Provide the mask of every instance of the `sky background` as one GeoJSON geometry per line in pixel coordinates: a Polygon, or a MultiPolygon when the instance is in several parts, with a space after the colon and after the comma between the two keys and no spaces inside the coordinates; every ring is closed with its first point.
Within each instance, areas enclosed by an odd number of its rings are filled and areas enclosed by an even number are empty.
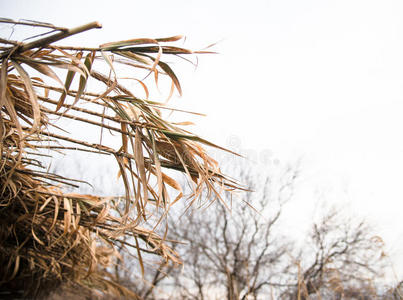
{"type": "MultiPolygon", "coordinates": [[[[268,167],[267,157],[287,162],[300,160],[302,172],[298,192],[289,216],[297,228],[303,220],[300,211],[312,209],[320,198],[347,206],[354,215],[365,216],[377,225],[392,254],[403,257],[402,201],[403,197],[403,54],[403,1],[337,0],[209,1],[178,0],[166,1],[42,1],[0,0],[1,16],[16,19],[30,19],[48,22],[61,26],[72,27],[96,20],[103,24],[103,30],[94,30],[72,38],[64,43],[85,43],[95,46],[110,41],[141,37],[161,37],[182,34],[188,36],[184,47],[200,49],[212,43],[219,42],[213,49],[221,54],[200,56],[197,70],[187,63],[176,67],[185,93],[182,98],[173,100],[171,105],[207,114],[207,118],[196,118],[197,126],[192,130],[219,144],[239,151],[249,157],[250,163],[262,169],[268,167]]],[[[403,275],[403,263],[401,258],[396,271],[403,275]]],[[[0,26],[0,34],[9,29],[0,26]]]]}

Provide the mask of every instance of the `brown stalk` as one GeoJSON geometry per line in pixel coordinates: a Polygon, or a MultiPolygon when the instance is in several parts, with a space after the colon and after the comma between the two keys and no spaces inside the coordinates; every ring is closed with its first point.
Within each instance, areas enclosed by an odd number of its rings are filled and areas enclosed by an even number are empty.
{"type": "Polygon", "coordinates": [[[10,55],[11,53],[16,54],[20,53],[36,48],[40,47],[44,47],[50,44],[76,34],[96,28],[102,28],[102,25],[98,22],[92,22],[87,24],[70,29],[67,29],[50,36],[19,46],[15,49],[7,51],[0,56],[0,60],[10,55]]]}

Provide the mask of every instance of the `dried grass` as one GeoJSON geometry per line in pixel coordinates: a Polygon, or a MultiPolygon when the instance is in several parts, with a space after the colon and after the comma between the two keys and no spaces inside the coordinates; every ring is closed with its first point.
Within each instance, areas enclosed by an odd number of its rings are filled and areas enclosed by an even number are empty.
{"type": "MultiPolygon", "coordinates": [[[[136,296],[115,282],[108,268],[120,259],[116,246],[133,249],[143,270],[142,252],[153,253],[175,263],[181,263],[178,255],[164,243],[164,238],[143,224],[152,219],[155,226],[160,224],[173,204],[183,197],[181,187],[165,170],[175,170],[185,174],[193,186],[192,202],[201,198],[203,191],[219,200],[220,189],[238,189],[238,184],[220,173],[218,165],[206,152],[201,144],[220,148],[163,119],[160,109],[169,109],[165,104],[138,97],[119,82],[116,68],[121,65],[135,73],[147,71],[157,82],[161,76],[172,81],[171,95],[175,89],[181,95],[180,82],[171,67],[161,60],[167,55],[177,56],[198,53],[171,44],[181,39],[181,36],[159,39],[135,39],[104,44],[97,48],[54,46],[54,42],[87,30],[101,27],[97,22],[71,29],[57,27],[50,24],[29,21],[19,22],[1,18],[2,23],[45,28],[50,31],[26,43],[4,39],[0,39],[0,106],[1,110],[0,129],[1,148],[0,173],[0,265],[0,289],[21,290],[32,296],[61,284],[73,283],[104,292],[130,298],[136,296]],[[43,149],[50,151],[88,151],[115,157],[126,192],[124,197],[103,197],[66,192],[59,184],[76,186],[74,180],[49,172],[38,156],[43,155],[43,149]],[[64,119],[72,119],[84,126],[93,126],[118,133],[122,142],[117,146],[90,142],[70,135],[56,124],[64,119]],[[88,83],[96,81],[101,86],[97,92],[87,90],[88,83]],[[169,189],[177,190],[175,199],[170,199],[169,189]],[[160,217],[151,216],[158,207],[160,217]]],[[[149,92],[144,78],[136,78],[148,98],[149,92]]]]}

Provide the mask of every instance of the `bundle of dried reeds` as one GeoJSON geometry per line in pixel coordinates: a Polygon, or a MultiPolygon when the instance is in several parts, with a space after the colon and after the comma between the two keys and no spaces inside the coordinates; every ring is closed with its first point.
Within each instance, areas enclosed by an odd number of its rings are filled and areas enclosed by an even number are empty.
{"type": "Polygon", "coordinates": [[[120,256],[115,246],[132,247],[143,271],[142,252],[153,253],[175,263],[180,263],[180,257],[164,243],[164,237],[143,224],[152,219],[154,228],[164,219],[171,206],[183,197],[181,187],[165,170],[170,169],[184,173],[193,185],[192,200],[199,199],[204,190],[209,197],[219,198],[220,188],[237,189],[237,184],[220,173],[217,162],[210,157],[201,145],[216,146],[165,120],[159,110],[168,108],[165,104],[148,100],[148,89],[144,80],[133,78],[140,84],[146,95],[145,99],[138,97],[120,83],[117,67],[123,66],[135,72],[148,72],[156,81],[163,75],[172,81],[171,95],[175,90],[181,93],[179,80],[169,65],[161,60],[167,55],[178,56],[196,53],[170,44],[181,39],[180,36],[158,39],[134,39],[104,44],[96,48],[57,46],[53,43],[75,34],[101,26],[96,22],[72,29],[61,28],[45,23],[0,19],[3,23],[44,28],[49,31],[27,43],[4,39],[0,39],[0,106],[1,110],[0,127],[0,265],[0,289],[20,289],[32,295],[39,289],[70,281],[94,289],[132,297],[129,291],[116,284],[107,267],[120,256]],[[44,150],[49,151],[87,151],[114,156],[119,167],[119,175],[125,186],[125,197],[103,197],[66,192],[60,184],[74,185],[74,180],[49,172],[41,159],[44,150]],[[121,142],[116,146],[90,142],[70,135],[55,123],[71,118],[85,126],[94,126],[120,134],[121,142]],[[89,90],[88,83],[98,82],[95,92],[89,90]],[[177,191],[175,199],[170,199],[170,188],[177,191]],[[151,215],[159,208],[158,218],[151,215]]]}

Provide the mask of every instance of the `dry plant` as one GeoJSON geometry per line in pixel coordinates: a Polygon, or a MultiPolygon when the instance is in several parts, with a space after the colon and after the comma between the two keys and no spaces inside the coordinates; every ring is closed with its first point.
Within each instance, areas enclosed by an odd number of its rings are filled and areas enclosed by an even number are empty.
{"type": "Polygon", "coordinates": [[[155,229],[162,224],[173,204],[183,198],[181,186],[165,170],[174,170],[186,175],[193,188],[190,202],[206,199],[220,199],[220,191],[238,189],[238,184],[221,173],[217,163],[206,152],[202,144],[225,150],[183,129],[180,124],[169,122],[163,118],[162,110],[173,110],[164,103],[148,100],[149,92],[145,78],[157,80],[162,77],[172,80],[170,95],[176,91],[181,95],[181,86],[175,73],[163,59],[168,55],[174,57],[206,52],[195,52],[170,44],[180,40],[181,36],[156,39],[143,38],[107,43],[95,48],[61,46],[54,43],[73,35],[102,26],[96,22],[71,29],[58,27],[46,23],[0,19],[0,22],[17,26],[43,28],[46,32],[30,38],[28,43],[0,38],[0,105],[1,109],[0,128],[1,149],[0,172],[0,265],[0,290],[21,290],[32,297],[59,284],[69,282],[107,293],[132,298],[136,296],[115,282],[109,268],[120,259],[117,247],[126,249],[137,258],[140,268],[144,271],[142,252],[152,253],[174,263],[181,263],[177,253],[164,242],[165,236],[156,234],[155,229]],[[119,167],[119,175],[124,184],[126,194],[122,197],[106,197],[66,192],[61,185],[77,186],[73,180],[48,171],[40,156],[61,151],[67,153],[77,151],[94,152],[96,156],[109,155],[114,157],[119,167]],[[84,127],[91,126],[121,135],[118,147],[102,142],[93,142],[73,136],[58,125],[69,118],[84,127]],[[130,77],[144,90],[145,98],[139,97],[123,85],[119,71],[122,66],[131,72],[130,77]],[[153,228],[145,227],[144,223],[152,221],[153,228]],[[176,191],[175,199],[170,198],[171,190],[176,191]],[[91,89],[91,82],[95,82],[96,89],[91,89]]]}

